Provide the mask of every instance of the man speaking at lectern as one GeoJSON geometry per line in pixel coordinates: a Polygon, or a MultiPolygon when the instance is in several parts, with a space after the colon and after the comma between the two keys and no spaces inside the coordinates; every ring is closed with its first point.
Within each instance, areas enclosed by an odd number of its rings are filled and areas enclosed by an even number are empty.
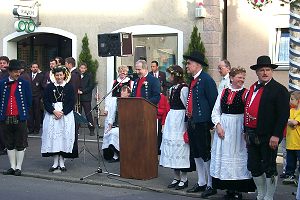
{"type": "Polygon", "coordinates": [[[157,105],[160,99],[160,83],[158,79],[148,73],[147,61],[143,60],[139,60],[136,62],[135,69],[139,78],[137,78],[134,82],[134,83],[131,96],[134,97],[142,97],[148,100],[152,103],[156,105],[157,105]]]}

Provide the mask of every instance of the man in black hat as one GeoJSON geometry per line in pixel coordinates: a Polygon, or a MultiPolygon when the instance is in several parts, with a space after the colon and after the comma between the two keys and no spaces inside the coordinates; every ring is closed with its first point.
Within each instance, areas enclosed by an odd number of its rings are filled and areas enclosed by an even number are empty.
{"type": "Polygon", "coordinates": [[[190,148],[193,153],[196,165],[196,169],[198,173],[198,183],[195,184],[193,188],[186,191],[189,192],[196,192],[203,191],[201,197],[204,198],[215,194],[218,192],[212,188],[212,179],[209,171],[210,167],[211,151],[211,135],[210,130],[212,127],[211,115],[218,93],[215,81],[207,73],[203,71],[203,66],[208,66],[204,60],[204,55],[197,51],[195,51],[188,56],[184,56],[185,59],[187,59],[187,63],[186,67],[188,73],[192,74],[193,79],[190,85],[189,93],[187,103],[188,132],[190,148]]]}
{"type": "Polygon", "coordinates": [[[31,88],[29,82],[19,77],[21,72],[21,66],[19,60],[10,60],[8,69],[9,77],[6,78],[0,81],[0,87],[1,101],[2,103],[0,107],[0,119],[1,129],[4,135],[5,144],[11,167],[11,168],[4,172],[4,175],[10,175],[21,176],[21,169],[24,156],[25,150],[28,145],[27,140],[27,130],[26,121],[28,117],[29,108],[31,107],[32,99],[32,95],[31,88]]]}
{"type": "Polygon", "coordinates": [[[282,85],[273,79],[273,70],[278,66],[271,63],[271,59],[267,56],[260,56],[257,60],[257,64],[250,67],[251,69],[256,71],[258,81],[251,86],[246,100],[245,115],[244,114],[245,135],[248,151],[248,161],[247,166],[252,175],[258,191],[257,200],[272,200],[273,198],[277,183],[277,176],[276,161],[278,146],[282,138],[284,128],[285,128],[289,115],[289,95],[287,89],[282,85]]]}

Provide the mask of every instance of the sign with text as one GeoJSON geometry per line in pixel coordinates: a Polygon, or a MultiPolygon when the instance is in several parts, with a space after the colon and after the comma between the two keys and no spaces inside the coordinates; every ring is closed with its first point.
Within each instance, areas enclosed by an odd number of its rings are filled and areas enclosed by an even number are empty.
{"type": "Polygon", "coordinates": [[[40,3],[39,5],[38,1],[28,1],[22,2],[24,1],[19,1],[19,3],[15,5],[14,6],[13,11],[13,15],[18,19],[14,24],[15,30],[19,32],[25,31],[25,32],[29,33],[34,32],[37,26],[41,24],[40,23],[38,19],[39,17],[39,9],[40,3]]]}
{"type": "Polygon", "coordinates": [[[31,8],[32,7],[27,7],[19,6],[18,8],[14,8],[13,10],[13,14],[15,15],[27,17],[35,17],[33,18],[37,17],[38,13],[38,9],[37,7],[31,8]]]}

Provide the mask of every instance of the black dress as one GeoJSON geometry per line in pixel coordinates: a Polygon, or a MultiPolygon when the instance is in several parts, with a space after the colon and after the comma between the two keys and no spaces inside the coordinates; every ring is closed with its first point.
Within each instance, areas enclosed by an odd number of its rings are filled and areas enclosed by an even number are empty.
{"type": "MultiPolygon", "coordinates": [[[[73,111],[75,99],[74,98],[74,91],[72,85],[68,83],[62,87],[63,86],[56,86],[52,83],[48,84],[44,92],[44,104],[45,110],[46,110],[48,115],[53,113],[54,109],[54,103],[62,102],[63,108],[62,110],[65,116],[69,114],[69,113],[73,111]]],[[[55,155],[61,155],[65,158],[77,158],[78,156],[78,138],[75,133],[75,130],[74,132],[75,138],[73,146],[72,153],[62,152],[64,151],[56,152],[50,152],[52,151],[42,153],[42,157],[47,157],[55,155]]],[[[48,123],[47,121],[46,115],[45,117],[43,124],[48,123]]],[[[48,131],[43,126],[43,134],[45,134],[44,132],[48,131]]],[[[75,123],[75,121],[71,122],[69,123],[75,123]]],[[[42,145],[42,150],[43,148],[43,143],[42,145]]]]}

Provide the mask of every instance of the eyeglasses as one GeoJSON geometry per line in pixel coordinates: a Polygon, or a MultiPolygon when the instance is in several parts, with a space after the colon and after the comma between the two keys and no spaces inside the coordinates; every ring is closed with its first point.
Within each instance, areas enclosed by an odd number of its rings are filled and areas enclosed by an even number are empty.
{"type": "Polygon", "coordinates": [[[225,66],[223,66],[219,65],[217,69],[220,71],[221,70],[225,68],[225,66]]]}

